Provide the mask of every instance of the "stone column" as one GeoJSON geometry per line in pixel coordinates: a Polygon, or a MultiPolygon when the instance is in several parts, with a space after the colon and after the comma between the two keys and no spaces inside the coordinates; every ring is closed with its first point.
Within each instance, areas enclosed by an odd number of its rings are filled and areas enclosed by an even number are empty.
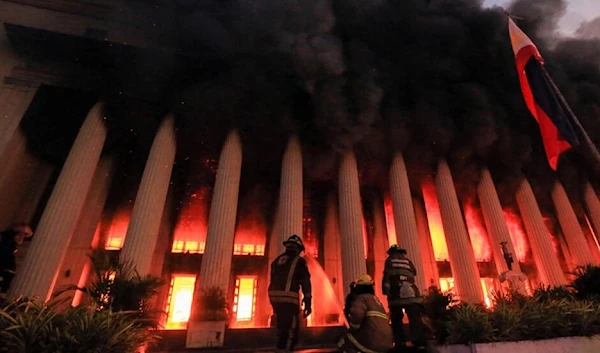
{"type": "Polygon", "coordinates": [[[234,130],[228,136],[221,152],[209,216],[205,253],[202,260],[201,273],[199,279],[201,288],[219,287],[227,293],[229,282],[235,230],[242,161],[242,148],[239,134],[234,130]]]}
{"type": "Polygon", "coordinates": [[[342,158],[339,173],[339,207],[342,261],[344,297],[349,293],[349,284],[362,274],[367,273],[366,266],[363,234],[361,201],[359,179],[356,159],[353,152],[347,152],[342,158]]]}
{"type": "Polygon", "coordinates": [[[411,193],[405,163],[402,154],[397,152],[393,159],[390,171],[390,192],[392,200],[396,232],[399,244],[407,250],[407,255],[412,261],[416,269],[418,275],[415,282],[418,288],[422,291],[427,288],[427,283],[424,274],[424,269],[422,256],[420,252],[419,239],[411,193]]]}
{"type": "Polygon", "coordinates": [[[0,157],[4,154],[8,145],[19,126],[22,119],[30,105],[38,88],[11,86],[13,85],[4,85],[3,89],[0,92],[0,157]]]}
{"type": "Polygon", "coordinates": [[[302,155],[300,143],[297,137],[293,135],[289,142],[283,157],[281,172],[279,210],[279,240],[277,245],[280,252],[284,251],[282,242],[291,236],[295,234],[302,237],[303,233],[303,194],[302,155]]]}
{"type": "Polygon", "coordinates": [[[174,119],[173,115],[167,115],[160,125],[152,145],[138,190],[120,257],[124,261],[130,261],[137,270],[139,274],[143,276],[149,274],[160,227],[171,177],[176,151],[176,140],[174,126],[174,119]]]}
{"type": "MultiPolygon", "coordinates": [[[[277,207],[273,221],[271,233],[269,237],[268,248],[269,266],[283,251],[283,247],[281,239],[280,230],[280,212],[279,207],[277,207]]],[[[269,277],[270,275],[270,265],[269,267],[269,277]]]]}
{"type": "MultiPolygon", "coordinates": [[[[584,186],[583,193],[583,198],[588,218],[590,224],[590,228],[592,229],[596,239],[591,239],[594,241],[588,241],[588,243],[596,243],[596,241],[600,241],[600,202],[594,189],[588,180],[586,181],[584,186]]],[[[600,252],[597,246],[595,246],[595,250],[600,252]]]]}
{"type": "Polygon", "coordinates": [[[567,245],[575,266],[590,264],[595,263],[594,258],[578,220],[564,188],[560,182],[556,181],[552,191],[552,196],[558,219],[562,229],[567,245]]]}
{"type": "MultiPolygon", "coordinates": [[[[387,308],[387,299],[383,294],[382,290],[383,274],[387,257],[387,251],[389,248],[389,244],[386,225],[384,206],[383,201],[377,197],[375,197],[372,203],[373,227],[373,236],[374,268],[375,293],[381,300],[384,305],[384,308],[387,308]]],[[[423,278],[424,276],[423,272],[419,272],[417,278],[423,278]]]]}
{"type": "Polygon", "coordinates": [[[343,308],[344,302],[344,296],[342,264],[341,247],[341,241],[340,237],[338,212],[336,198],[333,193],[328,196],[327,207],[325,216],[324,235],[324,270],[332,284],[335,293],[339,303],[343,308]]]}
{"type": "MultiPolygon", "coordinates": [[[[79,285],[85,287],[88,275],[91,268],[89,258],[90,251],[95,233],[101,218],[112,180],[114,161],[113,157],[107,157],[102,159],[98,165],[83,209],[78,220],[76,228],[67,250],[68,256],[66,256],[62,264],[55,286],[56,290],[69,286],[79,285]]],[[[81,292],[78,291],[73,298],[73,305],[78,305],[81,292]]]]}
{"type": "Polygon", "coordinates": [[[20,295],[24,295],[30,297],[39,296],[41,300],[48,300],[72,235],[82,209],[100,157],[106,137],[107,130],[104,124],[103,104],[98,103],[89,112],[78,134],[62,169],[36,230],[36,233],[22,265],[19,269],[8,293],[8,298],[14,298],[20,295]]]}
{"type": "Polygon", "coordinates": [[[501,249],[501,242],[506,242],[508,249],[513,255],[514,262],[512,263],[513,271],[517,272],[521,272],[520,266],[508,228],[504,216],[502,208],[491,174],[487,168],[484,168],[481,173],[481,178],[477,190],[486,227],[491,241],[493,254],[498,274],[508,271],[508,267],[501,249]]]}
{"type": "Polygon", "coordinates": [[[566,279],[554,250],[551,237],[544,223],[542,215],[529,182],[525,179],[523,179],[516,194],[516,198],[523,222],[527,232],[534,259],[539,273],[540,282],[546,285],[558,286],[562,285],[566,285],[566,279]]]}
{"type": "Polygon", "coordinates": [[[445,161],[440,161],[435,180],[443,226],[446,237],[451,267],[457,294],[462,301],[479,303],[484,301],[479,272],[464,220],[457,197],[450,169],[445,161]]]}
{"type": "Polygon", "coordinates": [[[439,288],[440,287],[439,274],[434,252],[425,206],[421,200],[413,199],[413,203],[415,211],[415,216],[419,237],[419,247],[422,257],[424,265],[424,271],[423,275],[427,284],[427,287],[434,285],[439,288]]]}

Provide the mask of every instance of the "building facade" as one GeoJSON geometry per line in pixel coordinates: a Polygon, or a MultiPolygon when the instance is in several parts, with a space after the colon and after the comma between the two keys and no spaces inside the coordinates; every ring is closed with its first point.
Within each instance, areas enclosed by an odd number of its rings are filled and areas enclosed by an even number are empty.
{"type": "Polygon", "coordinates": [[[600,263],[597,235],[600,230],[600,202],[593,186],[588,181],[581,188],[585,208],[577,212],[560,182],[555,183],[551,196],[560,230],[551,233],[529,182],[523,178],[515,195],[517,210],[502,206],[491,172],[483,167],[477,186],[477,200],[464,200],[456,190],[452,171],[443,158],[432,170],[431,178],[415,182],[401,152],[395,153],[388,166],[389,184],[386,188],[369,188],[362,184],[358,166],[363,162],[351,150],[339,155],[334,180],[324,184],[306,177],[303,138],[293,135],[278,137],[280,149],[265,152],[251,145],[243,133],[205,117],[201,125],[183,124],[173,106],[194,105],[193,98],[172,100],[173,77],[186,77],[189,63],[218,61],[198,48],[182,55],[172,42],[170,23],[161,23],[167,3],[129,2],[125,11],[121,2],[0,0],[0,169],[0,227],[16,222],[29,222],[36,234],[19,255],[19,267],[8,296],[28,295],[50,301],[53,292],[66,285],[84,285],[89,281],[90,265],[88,255],[93,248],[116,252],[136,266],[137,272],[162,277],[167,283],[157,304],[166,311],[163,321],[165,329],[185,329],[199,291],[218,286],[226,292],[233,313],[229,327],[268,327],[271,311],[266,295],[270,262],[283,250],[281,242],[294,233],[303,236],[316,293],[324,293],[307,324],[318,326],[339,324],[340,305],[350,282],[367,271],[380,282],[388,245],[397,243],[406,248],[418,271],[418,286],[425,292],[430,285],[454,291],[461,300],[489,303],[492,291],[503,287],[497,277],[508,270],[501,243],[514,255],[513,271],[527,275],[524,286],[530,289],[540,284],[559,285],[567,283],[566,274],[579,264],[600,263]]]}

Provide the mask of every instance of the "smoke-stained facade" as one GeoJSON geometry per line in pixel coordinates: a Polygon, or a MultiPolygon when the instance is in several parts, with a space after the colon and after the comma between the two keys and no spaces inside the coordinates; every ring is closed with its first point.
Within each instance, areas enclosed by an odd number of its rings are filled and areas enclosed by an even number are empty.
{"type": "MultiPolygon", "coordinates": [[[[83,255],[91,249],[107,249],[133,262],[143,274],[159,276],[167,282],[158,304],[166,313],[163,323],[167,329],[185,329],[200,291],[216,285],[225,291],[232,309],[231,328],[269,326],[270,306],[265,297],[270,263],[292,232],[304,237],[316,293],[327,293],[307,325],[339,325],[334,307],[353,278],[366,270],[379,279],[386,246],[398,242],[416,262],[422,292],[432,284],[469,301],[489,301],[492,291],[505,287],[497,278],[508,269],[500,243],[505,242],[514,259],[512,269],[528,276],[524,287],[565,283],[567,272],[589,260],[599,264],[600,204],[595,181],[599,169],[584,152],[573,151],[563,155],[556,173],[547,166],[538,128],[522,100],[502,8],[483,9],[477,0],[336,1],[330,0],[274,1],[168,1],[94,2],[66,0],[52,2],[0,1],[0,223],[1,228],[13,222],[29,222],[36,231],[31,243],[19,253],[19,268],[9,295],[37,295],[46,299],[62,285],[87,283],[90,267],[83,255]]],[[[508,11],[526,19],[518,23],[538,43],[550,71],[596,144],[600,142],[600,125],[594,123],[600,112],[600,42],[591,23],[581,30],[581,38],[557,38],[554,26],[564,10],[564,0],[524,0],[515,2],[508,11]]]]}

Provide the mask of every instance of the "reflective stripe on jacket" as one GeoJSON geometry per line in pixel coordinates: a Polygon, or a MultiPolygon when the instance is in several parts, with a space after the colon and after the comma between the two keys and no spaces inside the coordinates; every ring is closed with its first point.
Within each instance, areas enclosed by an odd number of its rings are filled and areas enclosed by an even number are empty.
{"type": "Polygon", "coordinates": [[[272,304],[279,303],[287,303],[299,305],[300,301],[299,290],[302,289],[305,298],[311,298],[311,293],[310,274],[304,259],[294,252],[287,251],[275,259],[271,265],[271,278],[269,288],[269,298],[272,304]]]}
{"type": "Polygon", "coordinates": [[[403,255],[395,253],[390,255],[386,261],[385,266],[382,287],[383,292],[388,298],[388,305],[391,307],[422,303],[423,299],[418,288],[415,284],[416,269],[411,261],[403,255]]]}
{"type": "Polygon", "coordinates": [[[347,311],[347,317],[350,328],[349,332],[342,339],[339,344],[340,349],[344,352],[359,352],[372,353],[387,352],[392,346],[392,330],[389,324],[389,320],[381,301],[374,294],[359,294],[353,301],[350,307],[347,311]]]}

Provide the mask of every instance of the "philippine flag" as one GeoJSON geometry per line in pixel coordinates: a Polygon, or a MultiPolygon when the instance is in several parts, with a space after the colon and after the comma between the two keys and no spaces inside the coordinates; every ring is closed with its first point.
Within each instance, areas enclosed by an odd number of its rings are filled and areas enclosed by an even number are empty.
{"type": "Polygon", "coordinates": [[[559,158],[562,153],[579,144],[578,138],[569,121],[565,109],[553,88],[542,66],[544,61],[537,48],[528,36],[515,24],[509,16],[509,32],[522,92],[527,107],[539,125],[547,158],[552,169],[556,170],[559,158]]]}

